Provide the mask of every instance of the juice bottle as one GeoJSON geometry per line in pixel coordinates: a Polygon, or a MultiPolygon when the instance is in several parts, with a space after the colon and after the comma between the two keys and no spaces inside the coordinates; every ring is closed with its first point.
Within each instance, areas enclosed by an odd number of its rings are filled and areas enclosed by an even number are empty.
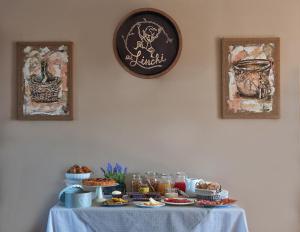
{"type": "Polygon", "coordinates": [[[165,174],[162,174],[158,184],[158,192],[163,196],[165,195],[166,191],[172,187],[171,182],[171,177],[165,174]]]}
{"type": "Polygon", "coordinates": [[[180,190],[184,192],[186,191],[186,184],[185,180],[186,178],[185,173],[181,172],[177,172],[175,177],[175,181],[174,188],[178,188],[180,190]]]}

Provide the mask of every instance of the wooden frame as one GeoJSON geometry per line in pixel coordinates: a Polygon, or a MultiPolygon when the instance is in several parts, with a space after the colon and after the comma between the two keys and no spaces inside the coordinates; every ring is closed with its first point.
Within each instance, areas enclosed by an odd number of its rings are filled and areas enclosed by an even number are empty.
{"type": "MultiPolygon", "coordinates": [[[[280,38],[224,38],[221,40],[222,44],[222,118],[255,119],[278,119],[280,116],[280,38]],[[272,58],[261,59],[257,59],[245,52],[244,57],[234,61],[234,58],[232,54],[238,54],[234,57],[243,56],[243,53],[239,54],[233,52],[233,50],[229,51],[229,47],[236,48],[239,44],[241,47],[260,45],[262,46],[263,52],[267,51],[268,57],[272,58]],[[238,109],[241,104],[240,104],[243,94],[248,94],[244,99],[251,101],[263,102],[261,96],[267,96],[266,101],[273,108],[267,108],[267,110],[271,109],[271,111],[256,112],[243,110],[238,109]],[[249,80],[256,80],[252,79],[251,75],[260,75],[268,78],[268,80],[272,74],[273,81],[267,81],[268,85],[266,85],[261,88],[262,84],[256,85],[251,85],[256,87],[256,93],[258,97],[249,96],[254,93],[252,87],[249,87],[254,81],[249,84],[249,80]],[[237,102],[238,108],[235,104],[234,99],[232,102],[229,96],[229,84],[230,76],[229,78],[230,69],[235,71],[231,72],[234,76],[236,88],[238,93],[237,102]],[[239,80],[244,82],[245,89],[239,89],[237,78],[239,75],[236,73],[242,73],[239,80]],[[251,66],[250,61],[254,61],[261,66],[257,69],[253,68],[256,66],[251,66]],[[272,70],[271,74],[267,74],[263,75],[260,73],[266,73],[266,70],[272,70]],[[248,69],[244,66],[247,61],[249,64],[248,69]],[[269,46],[269,50],[265,49],[264,44],[269,46]],[[262,62],[269,62],[271,64],[268,66],[262,62]],[[268,94],[260,94],[265,92],[266,88],[268,94]],[[247,74],[249,78],[247,83],[247,74]]],[[[230,97],[232,95],[232,88],[230,97]]],[[[263,83],[260,80],[259,83],[263,83]]],[[[263,103],[257,103],[258,105],[263,103]]],[[[248,51],[244,49],[243,51],[248,51]]]]}
{"type": "MultiPolygon", "coordinates": [[[[72,64],[73,58],[73,43],[68,41],[61,41],[57,42],[17,42],[16,45],[17,55],[16,53],[17,65],[17,119],[22,120],[73,120],[73,79],[72,81],[73,68],[72,64]],[[30,49],[38,49],[47,47],[51,51],[54,49],[55,53],[62,47],[60,46],[64,46],[65,50],[62,54],[67,54],[67,61],[64,63],[66,68],[66,84],[63,86],[67,89],[65,99],[63,103],[62,109],[64,109],[64,114],[51,115],[44,112],[31,114],[24,113],[24,104],[27,104],[24,99],[25,89],[26,87],[23,68],[25,63],[25,50],[23,49],[30,47],[30,49]]],[[[56,82],[58,82],[55,91],[62,91],[63,82],[63,78],[62,78],[56,82]]],[[[56,102],[45,102],[35,102],[36,104],[53,104],[56,102]]],[[[47,80],[49,73],[47,68],[48,66],[48,59],[45,63],[46,63],[44,74],[48,71],[47,80]]],[[[41,93],[36,94],[42,98],[47,99],[47,94],[42,95],[41,93]]],[[[34,102],[32,95],[32,91],[30,91],[30,102],[34,102]]],[[[42,76],[42,63],[40,69],[40,76],[42,76]]],[[[58,79],[58,77],[54,77],[54,78],[58,79]]],[[[59,98],[58,96],[55,97],[59,98]]]]}
{"type": "Polygon", "coordinates": [[[151,79],[159,77],[166,74],[167,73],[176,65],[181,54],[182,46],[182,37],[181,32],[176,22],[171,16],[164,12],[160,10],[152,8],[140,8],[135,10],[134,10],[129,13],[123,17],[117,26],[114,32],[113,41],[113,48],[114,54],[118,62],[126,71],[134,76],[145,79],[151,79]],[[148,12],[146,11],[157,13],[163,16],[169,20],[173,25],[175,28],[177,32],[178,38],[178,49],[177,54],[171,65],[168,68],[161,72],[153,75],[145,75],[137,73],[128,68],[122,61],[119,56],[117,46],[117,34],[120,28],[127,19],[131,16],[138,13],[143,12],[148,12]]]}

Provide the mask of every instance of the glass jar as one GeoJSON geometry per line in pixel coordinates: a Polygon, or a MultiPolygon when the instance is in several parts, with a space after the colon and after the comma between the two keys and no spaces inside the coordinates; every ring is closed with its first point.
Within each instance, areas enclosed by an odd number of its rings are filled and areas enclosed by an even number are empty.
{"type": "Polygon", "coordinates": [[[166,191],[172,187],[172,183],[171,176],[164,174],[162,174],[159,180],[158,187],[158,192],[163,196],[165,195],[166,191]]]}
{"type": "Polygon", "coordinates": [[[146,184],[141,184],[139,188],[139,192],[143,194],[145,194],[149,193],[149,186],[146,184]]]}
{"type": "Polygon", "coordinates": [[[184,192],[186,191],[186,176],[184,172],[177,172],[175,178],[174,188],[176,188],[184,192]]]}
{"type": "Polygon", "coordinates": [[[177,198],[178,196],[177,188],[169,188],[171,189],[167,189],[165,195],[166,198],[177,198]]]}
{"type": "Polygon", "coordinates": [[[152,192],[157,192],[158,190],[158,184],[159,180],[158,182],[157,174],[156,173],[152,171],[149,171],[145,173],[145,182],[149,187],[149,191],[152,192]]]}
{"type": "Polygon", "coordinates": [[[132,186],[132,192],[139,192],[140,187],[142,184],[142,180],[140,175],[138,174],[133,174],[132,180],[131,185],[132,183],[131,188],[132,186]]]}

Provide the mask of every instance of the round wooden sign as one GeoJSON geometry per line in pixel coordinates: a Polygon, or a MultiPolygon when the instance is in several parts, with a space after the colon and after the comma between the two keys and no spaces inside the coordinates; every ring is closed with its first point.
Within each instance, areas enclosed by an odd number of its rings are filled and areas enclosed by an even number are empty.
{"type": "Polygon", "coordinates": [[[181,35],[177,25],[173,19],[165,13],[155,9],[143,8],[131,12],[119,25],[116,29],[114,36],[114,51],[117,59],[124,69],[137,77],[146,78],[155,78],[168,72],[175,64],[180,56],[181,48],[181,35]]]}

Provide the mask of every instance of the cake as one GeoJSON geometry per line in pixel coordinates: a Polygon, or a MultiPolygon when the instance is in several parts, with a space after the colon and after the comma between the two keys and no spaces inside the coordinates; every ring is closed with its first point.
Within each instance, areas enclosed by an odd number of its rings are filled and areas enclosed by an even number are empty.
{"type": "Polygon", "coordinates": [[[83,185],[88,186],[111,186],[116,184],[116,181],[114,179],[108,178],[89,178],[91,179],[86,179],[82,181],[83,185]]]}

